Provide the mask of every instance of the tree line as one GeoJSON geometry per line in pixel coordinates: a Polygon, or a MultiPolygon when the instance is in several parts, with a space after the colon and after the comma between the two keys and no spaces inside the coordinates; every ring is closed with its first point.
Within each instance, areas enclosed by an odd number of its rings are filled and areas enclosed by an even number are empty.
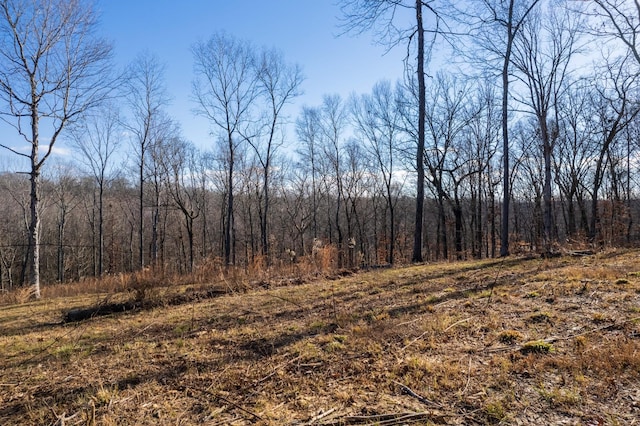
{"type": "Polygon", "coordinates": [[[6,142],[0,144],[11,156],[23,158],[28,168],[0,174],[0,282],[2,289],[31,283],[38,298],[40,278],[49,283],[133,271],[149,266],[184,274],[204,263],[218,262],[222,267],[256,265],[265,268],[294,263],[324,249],[337,269],[431,260],[494,257],[524,250],[550,254],[563,244],[621,245],[638,240],[637,169],[639,119],[637,30],[629,18],[640,11],[634,2],[614,0],[579,5],[559,0],[502,1],[476,0],[456,9],[444,1],[345,0],[341,3],[345,33],[372,31],[378,41],[407,51],[404,79],[394,82],[382,79],[367,93],[345,97],[327,94],[319,105],[305,106],[294,114],[291,106],[304,89],[303,69],[274,48],[263,48],[223,31],[193,45],[192,93],[194,112],[210,122],[212,138],[203,149],[184,139],[176,122],[166,111],[169,100],[161,58],[143,52],[123,72],[114,71],[111,46],[95,35],[97,23],[90,3],[79,0],[16,0],[0,2],[0,88],[2,118],[31,149],[25,152],[6,142]],[[72,161],[50,157],[59,138],[74,148],[72,161]],[[429,57],[447,57],[447,66],[429,67],[429,57]]]}

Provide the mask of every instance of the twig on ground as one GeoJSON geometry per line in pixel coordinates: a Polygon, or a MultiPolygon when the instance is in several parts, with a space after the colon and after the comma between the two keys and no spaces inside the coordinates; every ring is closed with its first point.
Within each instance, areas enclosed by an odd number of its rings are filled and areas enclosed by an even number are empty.
{"type": "Polygon", "coordinates": [[[399,386],[403,394],[406,394],[415,398],[422,403],[426,405],[436,406],[437,407],[441,407],[441,405],[426,398],[416,393],[408,387],[405,385],[396,381],[392,382],[399,386]]]}
{"type": "Polygon", "coordinates": [[[263,420],[259,415],[249,410],[230,400],[218,394],[205,389],[200,388],[191,386],[187,388],[189,388],[205,394],[211,396],[216,399],[224,402],[252,416],[258,420],[263,420]]]}
{"type": "Polygon", "coordinates": [[[271,297],[279,299],[292,304],[302,309],[306,309],[304,308],[306,307],[294,301],[284,297],[279,296],[272,294],[267,294],[271,297]]]}
{"type": "Polygon", "coordinates": [[[447,332],[450,329],[460,324],[468,321],[474,318],[472,317],[467,318],[462,320],[460,320],[452,324],[445,329],[444,328],[443,332],[447,332]]]}
{"type": "Polygon", "coordinates": [[[322,412],[310,419],[309,422],[305,423],[307,425],[311,425],[315,422],[324,418],[328,416],[337,410],[336,408],[332,408],[332,409],[322,412]]]}
{"type": "Polygon", "coordinates": [[[408,421],[413,421],[434,420],[440,423],[444,418],[445,416],[426,413],[398,413],[394,414],[385,414],[366,416],[348,416],[326,423],[320,423],[321,425],[326,426],[360,425],[369,425],[373,424],[381,426],[406,425],[408,421]]]}
{"type": "Polygon", "coordinates": [[[277,373],[277,371],[286,366],[293,363],[301,358],[301,356],[297,356],[297,357],[282,363],[275,367],[272,372],[265,376],[260,379],[253,382],[254,386],[264,381],[265,381],[277,373]]]}
{"type": "Polygon", "coordinates": [[[466,392],[470,383],[471,375],[471,365],[472,359],[470,355],[469,359],[468,368],[468,374],[466,383],[464,388],[461,393],[461,395],[464,395],[466,392]]]}
{"type": "Polygon", "coordinates": [[[427,330],[420,335],[414,339],[402,348],[399,350],[402,352],[408,348],[410,346],[419,340],[423,337],[429,332],[427,330]]]}
{"type": "Polygon", "coordinates": [[[396,327],[400,327],[406,325],[413,324],[411,323],[417,322],[424,319],[424,316],[421,316],[419,317],[409,321],[402,322],[396,325],[396,327]]]}
{"type": "Polygon", "coordinates": [[[65,422],[71,420],[72,420],[80,414],[80,412],[78,412],[72,415],[68,416],[67,417],[66,412],[64,412],[60,415],[59,415],[55,412],[54,408],[49,405],[46,401],[44,401],[47,406],[51,411],[56,419],[54,423],[53,422],[53,426],[65,426],[65,422]]]}

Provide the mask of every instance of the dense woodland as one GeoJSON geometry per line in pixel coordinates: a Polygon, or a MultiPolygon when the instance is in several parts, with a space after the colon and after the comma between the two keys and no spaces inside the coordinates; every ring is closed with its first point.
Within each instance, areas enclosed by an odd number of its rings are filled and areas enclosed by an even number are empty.
{"type": "Polygon", "coordinates": [[[292,104],[305,88],[303,65],[291,64],[277,48],[261,48],[237,35],[218,33],[194,45],[193,110],[210,122],[212,138],[203,149],[184,139],[175,120],[165,112],[171,95],[164,89],[163,59],[146,52],[120,73],[110,66],[112,51],[92,31],[92,11],[88,2],[65,0],[15,0],[0,2],[0,108],[3,120],[35,148],[29,153],[1,143],[8,158],[29,160],[30,169],[7,168],[0,176],[0,280],[2,290],[34,282],[33,263],[41,267],[37,279],[46,284],[157,267],[172,273],[188,273],[203,264],[274,267],[294,263],[321,250],[330,254],[335,268],[366,267],[414,261],[416,240],[424,260],[479,258],[523,252],[552,253],[564,246],[600,246],[636,244],[640,236],[638,161],[640,151],[639,32],[640,8],[633,1],[472,1],[457,11],[444,1],[342,1],[344,37],[367,31],[389,48],[407,49],[404,80],[393,82],[382,78],[369,92],[344,98],[327,93],[322,103],[293,110],[292,104]],[[73,160],[48,157],[57,138],[74,148],[73,160]],[[39,141],[38,122],[55,128],[53,139],[39,141]],[[423,212],[416,208],[422,174],[424,178],[423,212]],[[87,38],[54,31],[69,26],[87,38]],[[71,50],[76,55],[70,65],[61,64],[71,50]],[[446,58],[423,69],[429,57],[446,58]],[[59,68],[59,81],[46,74],[59,68]],[[47,14],[55,19],[39,22],[47,14]]]}

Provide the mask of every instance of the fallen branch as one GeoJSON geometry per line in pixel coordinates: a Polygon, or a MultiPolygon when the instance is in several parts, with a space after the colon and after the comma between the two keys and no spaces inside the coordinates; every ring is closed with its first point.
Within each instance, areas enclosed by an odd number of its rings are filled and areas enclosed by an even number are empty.
{"type": "Polygon", "coordinates": [[[66,412],[64,412],[60,415],[58,415],[55,411],[53,407],[51,407],[45,400],[45,405],[50,409],[56,419],[56,421],[52,424],[55,426],[64,426],[66,425],[66,421],[72,420],[79,415],[80,411],[72,415],[68,416],[67,417],[66,412]]]}
{"type": "MultiPolygon", "coordinates": [[[[537,341],[551,344],[560,341],[570,340],[579,337],[597,332],[607,330],[611,330],[626,323],[640,321],[640,317],[636,317],[617,323],[611,324],[593,329],[580,333],[564,337],[554,336],[539,340],[537,341]]],[[[515,348],[508,346],[501,347],[489,349],[486,349],[485,352],[492,353],[500,352],[505,351],[511,351],[515,352],[523,349],[525,345],[515,348]]]]}
{"type": "Polygon", "coordinates": [[[272,371],[272,372],[258,380],[254,381],[254,386],[262,382],[267,380],[271,377],[277,373],[277,371],[286,366],[300,359],[301,357],[302,356],[297,356],[297,357],[282,363],[275,367],[272,371]]]}
{"type": "Polygon", "coordinates": [[[439,423],[443,423],[445,416],[441,415],[436,415],[428,413],[397,413],[395,414],[385,414],[366,416],[347,416],[331,421],[332,422],[319,423],[319,425],[326,426],[360,425],[369,425],[373,424],[381,426],[406,425],[409,421],[413,422],[420,421],[426,421],[430,420],[439,423]]]}
{"type": "Polygon", "coordinates": [[[292,304],[304,310],[305,308],[306,310],[305,306],[301,305],[301,304],[294,301],[290,299],[272,294],[266,294],[269,296],[292,304]]]}
{"type": "Polygon", "coordinates": [[[410,346],[419,340],[425,335],[427,334],[427,330],[420,335],[414,339],[402,348],[399,350],[402,352],[408,348],[410,346]]]}
{"type": "Polygon", "coordinates": [[[310,419],[309,422],[305,423],[307,425],[311,425],[320,420],[328,416],[337,410],[335,409],[337,408],[332,408],[332,409],[322,412],[310,419]]]}
{"type": "Polygon", "coordinates": [[[210,396],[217,400],[222,401],[252,416],[258,420],[264,420],[260,416],[253,412],[226,398],[218,394],[205,389],[190,386],[186,389],[192,389],[210,396]]]}
{"type": "Polygon", "coordinates": [[[402,393],[410,396],[415,398],[423,404],[432,406],[441,407],[441,405],[430,400],[416,393],[404,384],[394,381],[394,383],[400,387],[402,393]]]}
{"type": "Polygon", "coordinates": [[[466,322],[472,319],[474,317],[470,317],[462,320],[460,320],[452,324],[442,331],[445,332],[459,324],[466,322]]]}
{"type": "Polygon", "coordinates": [[[567,253],[571,256],[576,257],[590,256],[595,255],[595,252],[592,250],[572,250],[574,251],[570,251],[567,253]]]}

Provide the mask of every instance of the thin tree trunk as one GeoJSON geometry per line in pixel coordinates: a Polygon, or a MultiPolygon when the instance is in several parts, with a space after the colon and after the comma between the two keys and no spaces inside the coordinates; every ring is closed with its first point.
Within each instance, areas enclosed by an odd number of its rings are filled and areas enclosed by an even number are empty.
{"type": "Polygon", "coordinates": [[[139,268],[142,269],[144,268],[144,243],[143,239],[144,231],[144,206],[143,202],[144,190],[144,154],[141,154],[140,162],[139,175],[139,181],[140,185],[139,192],[139,230],[138,241],[139,263],[139,268]]]}
{"type": "Polygon", "coordinates": [[[226,217],[225,230],[224,253],[225,265],[229,266],[232,265],[232,253],[233,209],[234,205],[233,188],[234,157],[234,150],[231,133],[228,135],[229,149],[229,161],[228,184],[228,199],[226,217]]]}
{"type": "Polygon", "coordinates": [[[509,76],[509,66],[511,58],[512,47],[515,35],[513,29],[513,20],[514,4],[515,0],[510,0],[509,5],[508,18],[506,23],[507,29],[507,43],[503,65],[502,74],[502,84],[503,88],[502,97],[502,124],[503,146],[503,198],[501,220],[501,239],[500,256],[502,257],[510,255],[509,246],[509,223],[510,201],[510,168],[509,153],[508,110],[509,76]]]}
{"type": "Polygon", "coordinates": [[[104,188],[103,183],[100,183],[99,193],[98,232],[98,276],[102,277],[104,270],[104,188]]]}

